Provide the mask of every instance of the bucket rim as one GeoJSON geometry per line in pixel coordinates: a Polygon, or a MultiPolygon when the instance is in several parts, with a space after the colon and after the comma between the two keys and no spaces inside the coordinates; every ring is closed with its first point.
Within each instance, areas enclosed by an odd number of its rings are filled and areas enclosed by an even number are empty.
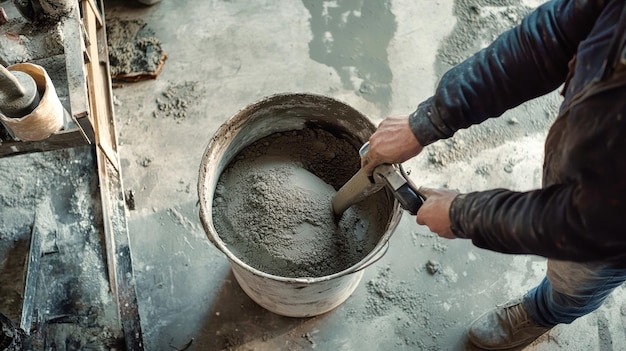
{"type": "Polygon", "coordinates": [[[222,124],[218,128],[210,139],[206,147],[200,163],[200,173],[198,179],[199,209],[199,217],[205,232],[210,241],[231,261],[254,275],[264,278],[287,283],[310,284],[332,280],[354,273],[358,272],[374,263],[382,257],[377,257],[388,243],[400,221],[403,212],[400,207],[399,202],[394,198],[389,222],[384,233],[371,251],[355,264],[340,271],[329,275],[318,277],[285,277],[264,272],[246,263],[229,250],[227,244],[223,242],[213,224],[212,215],[212,206],[208,206],[205,183],[206,183],[208,161],[212,155],[212,151],[220,136],[230,131],[232,126],[244,113],[255,110],[272,101],[288,97],[306,97],[329,101],[339,104],[356,114],[367,124],[375,130],[375,126],[365,115],[345,102],[335,98],[315,93],[301,92],[285,92],[270,95],[262,98],[242,108],[222,124]]]}

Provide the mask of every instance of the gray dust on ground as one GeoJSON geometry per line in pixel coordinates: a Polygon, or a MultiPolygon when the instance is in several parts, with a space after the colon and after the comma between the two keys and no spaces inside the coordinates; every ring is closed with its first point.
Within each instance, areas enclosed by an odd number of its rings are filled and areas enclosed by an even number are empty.
{"type": "Polygon", "coordinates": [[[7,313],[12,320],[19,322],[25,281],[17,278],[25,271],[26,266],[21,267],[29,255],[29,244],[36,230],[41,238],[42,254],[39,264],[32,318],[38,329],[32,333],[30,341],[34,350],[69,344],[80,349],[105,345],[116,347],[121,339],[121,329],[117,317],[116,304],[110,290],[105,263],[102,233],[102,215],[94,156],[90,146],[71,149],[24,155],[0,159],[0,214],[0,277],[8,278],[12,274],[19,276],[3,282],[0,292],[0,311],[7,313]]]}
{"type": "Polygon", "coordinates": [[[180,84],[170,84],[156,99],[156,108],[152,115],[155,118],[172,118],[178,123],[187,118],[190,107],[196,104],[196,100],[201,98],[205,93],[204,89],[200,88],[198,82],[190,81],[186,81],[180,84]]]}

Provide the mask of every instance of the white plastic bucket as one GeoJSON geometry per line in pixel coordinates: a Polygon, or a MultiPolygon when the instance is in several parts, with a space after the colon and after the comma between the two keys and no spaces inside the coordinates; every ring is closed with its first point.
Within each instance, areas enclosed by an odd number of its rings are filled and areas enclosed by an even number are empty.
{"type": "Polygon", "coordinates": [[[388,247],[388,240],[399,222],[402,213],[397,201],[387,192],[384,198],[388,205],[388,219],[376,245],[362,260],[347,269],[328,276],[300,278],[284,277],[268,274],[248,265],[232,253],[221,239],[214,226],[212,215],[212,204],[217,183],[222,172],[239,152],[252,143],[274,133],[297,130],[309,127],[321,128],[330,131],[335,135],[347,140],[355,146],[355,154],[358,158],[358,148],[368,140],[370,135],[375,131],[375,126],[363,115],[344,103],[324,96],[308,94],[280,94],[268,97],[244,108],[221,126],[210,140],[202,159],[199,175],[198,191],[200,202],[200,218],[205,231],[211,242],[228,257],[234,276],[247,295],[261,306],[277,314],[293,317],[307,317],[322,314],[331,310],[343,303],[353,292],[359,284],[363,274],[362,270],[382,257],[388,247]]]}

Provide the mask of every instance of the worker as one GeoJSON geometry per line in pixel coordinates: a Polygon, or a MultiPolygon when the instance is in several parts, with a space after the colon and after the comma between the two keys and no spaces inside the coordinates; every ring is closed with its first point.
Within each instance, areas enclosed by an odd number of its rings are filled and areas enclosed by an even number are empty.
{"type": "Polygon", "coordinates": [[[420,189],[426,199],[415,220],[443,238],[468,238],[478,247],[504,253],[541,255],[547,258],[547,274],[539,285],[517,299],[500,306],[476,319],[468,328],[468,340],[477,347],[492,350],[525,346],[558,324],[569,323],[597,309],[615,288],[626,280],[626,10],[623,0],[553,0],[542,5],[522,20],[518,26],[504,33],[490,45],[451,69],[442,77],[433,96],[423,101],[410,116],[387,117],[370,138],[370,151],[362,160],[362,166],[368,174],[380,163],[401,163],[420,153],[424,147],[438,140],[452,137],[456,131],[500,115],[508,109],[554,90],[564,83],[561,93],[564,97],[560,110],[546,137],[542,188],[524,192],[497,189],[460,194],[448,189],[420,189]]]}

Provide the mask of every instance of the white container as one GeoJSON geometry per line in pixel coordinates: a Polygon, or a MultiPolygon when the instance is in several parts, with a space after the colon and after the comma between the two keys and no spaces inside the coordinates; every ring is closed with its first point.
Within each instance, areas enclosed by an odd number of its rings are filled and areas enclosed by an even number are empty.
{"type": "Polygon", "coordinates": [[[388,240],[399,222],[402,213],[398,203],[387,191],[384,198],[389,205],[388,220],[376,246],[361,261],[342,271],[328,276],[300,278],[283,277],[265,273],[248,265],[232,253],[222,240],[214,227],[212,215],[212,204],[217,183],[222,172],[239,152],[252,143],[274,133],[302,129],[306,127],[322,128],[347,140],[355,146],[355,154],[358,158],[358,148],[367,141],[376,128],[366,117],[346,104],[324,96],[308,94],[281,94],[268,97],[243,109],[222,125],[209,142],[202,160],[199,175],[198,191],[200,200],[200,218],[205,231],[211,242],[228,257],[234,276],[247,295],[261,306],[277,314],[293,317],[307,317],[322,314],[331,310],[343,303],[357,287],[363,275],[362,270],[382,257],[388,247],[388,240]]]}
{"type": "Polygon", "coordinates": [[[64,120],[64,109],[56,93],[53,83],[44,68],[38,65],[27,63],[20,63],[8,67],[8,71],[18,71],[23,72],[31,76],[35,82],[41,95],[39,104],[32,112],[25,116],[18,118],[11,118],[0,113],[0,120],[12,133],[16,137],[22,141],[40,141],[46,139],[62,129],[64,120]]]}

